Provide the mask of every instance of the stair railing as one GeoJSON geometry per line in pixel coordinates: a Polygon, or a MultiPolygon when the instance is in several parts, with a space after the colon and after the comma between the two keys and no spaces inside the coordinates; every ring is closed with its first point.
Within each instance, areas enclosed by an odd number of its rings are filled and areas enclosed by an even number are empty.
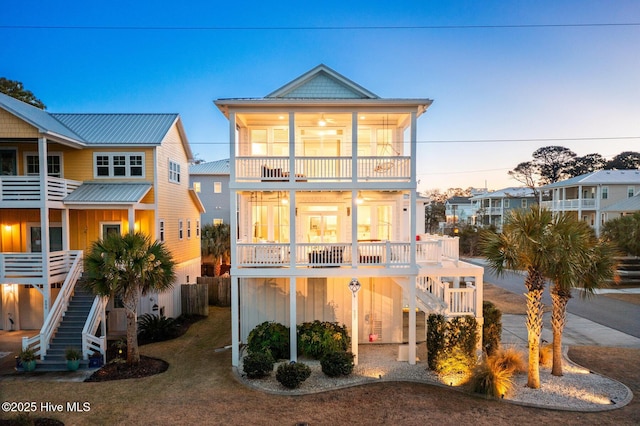
{"type": "Polygon", "coordinates": [[[87,359],[95,353],[100,353],[103,358],[103,363],[106,363],[106,318],[105,309],[108,299],[107,297],[96,296],[89,313],[82,332],[82,345],[83,359],[87,359]],[[99,325],[102,325],[100,337],[96,336],[99,325]]]}
{"type": "Polygon", "coordinates": [[[39,334],[30,338],[28,337],[22,337],[22,349],[33,349],[41,359],[45,356],[50,342],[55,330],[57,329],[68,306],[70,298],[73,295],[76,283],[83,271],[83,251],[68,251],[68,260],[71,264],[63,285],[47,317],[44,322],[39,334]]]}

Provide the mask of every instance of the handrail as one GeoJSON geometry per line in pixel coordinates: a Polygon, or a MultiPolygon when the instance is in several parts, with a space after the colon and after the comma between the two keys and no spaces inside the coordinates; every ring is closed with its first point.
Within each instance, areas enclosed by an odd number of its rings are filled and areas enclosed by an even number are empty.
{"type": "Polygon", "coordinates": [[[69,300],[74,291],[76,283],[83,270],[83,251],[72,251],[67,253],[69,259],[73,259],[68,273],[61,289],[41,329],[39,334],[30,338],[23,336],[22,343],[22,349],[33,348],[41,358],[45,356],[51,339],[55,330],[58,326],[68,306],[69,300]]]}
{"type": "Polygon", "coordinates": [[[88,359],[93,353],[98,352],[103,356],[103,362],[106,362],[106,337],[104,332],[100,337],[95,335],[99,325],[102,323],[104,325],[106,320],[105,309],[108,298],[104,297],[96,296],[89,313],[82,332],[82,345],[83,359],[88,359]]]}

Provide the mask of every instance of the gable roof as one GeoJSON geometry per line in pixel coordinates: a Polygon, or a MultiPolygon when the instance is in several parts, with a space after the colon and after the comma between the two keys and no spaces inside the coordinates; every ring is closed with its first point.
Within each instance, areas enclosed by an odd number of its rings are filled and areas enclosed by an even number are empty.
{"type": "Polygon", "coordinates": [[[640,211],[640,194],[625,199],[615,203],[602,209],[603,211],[608,212],[633,212],[640,211]]]}
{"type": "Polygon", "coordinates": [[[498,190],[484,193],[473,196],[471,199],[474,200],[490,198],[530,198],[535,196],[534,192],[531,188],[525,187],[508,187],[498,190]]]}
{"type": "Polygon", "coordinates": [[[335,99],[378,99],[379,97],[356,83],[323,64],[321,64],[269,94],[264,98],[288,98],[335,99]]]}
{"type": "Polygon", "coordinates": [[[39,132],[51,136],[63,139],[70,142],[79,143],[85,141],[79,135],[59,121],[49,113],[45,111],[7,95],[0,93],[0,107],[15,116],[38,129],[39,132]]]}
{"type": "Polygon", "coordinates": [[[629,170],[600,170],[575,177],[543,186],[541,189],[548,189],[562,187],[568,187],[582,185],[615,184],[640,184],[640,170],[634,169],[629,170]]]}
{"type": "Polygon", "coordinates": [[[178,114],[50,114],[56,119],[82,137],[87,144],[160,144],[171,127],[178,118],[178,114]]]}
{"type": "Polygon", "coordinates": [[[64,204],[124,204],[132,204],[140,202],[144,196],[148,193],[152,186],[151,184],[146,182],[134,183],[109,183],[87,182],[81,185],[63,200],[64,204]]]}
{"type": "Polygon", "coordinates": [[[230,175],[230,168],[229,159],[224,159],[215,161],[202,163],[198,164],[194,164],[189,166],[189,174],[194,175],[230,175]]]}

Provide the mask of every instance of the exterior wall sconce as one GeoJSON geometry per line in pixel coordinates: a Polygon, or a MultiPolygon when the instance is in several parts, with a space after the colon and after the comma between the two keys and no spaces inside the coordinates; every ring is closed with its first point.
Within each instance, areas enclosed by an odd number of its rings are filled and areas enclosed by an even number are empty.
{"type": "Polygon", "coordinates": [[[357,278],[353,278],[350,282],[348,286],[349,288],[352,292],[354,297],[356,297],[357,292],[360,290],[361,286],[361,285],[357,278]]]}
{"type": "Polygon", "coordinates": [[[360,205],[361,204],[365,201],[364,200],[362,196],[361,192],[359,192],[357,197],[356,200],[356,204],[360,205]]]}

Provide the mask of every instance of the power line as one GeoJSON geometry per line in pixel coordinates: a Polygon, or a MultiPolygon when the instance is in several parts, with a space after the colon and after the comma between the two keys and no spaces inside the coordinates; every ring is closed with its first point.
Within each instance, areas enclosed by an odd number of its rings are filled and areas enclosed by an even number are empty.
{"type": "Polygon", "coordinates": [[[605,27],[640,27],[640,22],[628,22],[626,23],[576,23],[546,24],[517,24],[495,25],[418,25],[396,26],[284,26],[164,26],[122,26],[100,25],[0,25],[0,29],[35,30],[88,30],[111,31],[334,31],[341,30],[356,31],[379,30],[448,30],[485,29],[525,29],[548,28],[582,28],[605,27]]]}

